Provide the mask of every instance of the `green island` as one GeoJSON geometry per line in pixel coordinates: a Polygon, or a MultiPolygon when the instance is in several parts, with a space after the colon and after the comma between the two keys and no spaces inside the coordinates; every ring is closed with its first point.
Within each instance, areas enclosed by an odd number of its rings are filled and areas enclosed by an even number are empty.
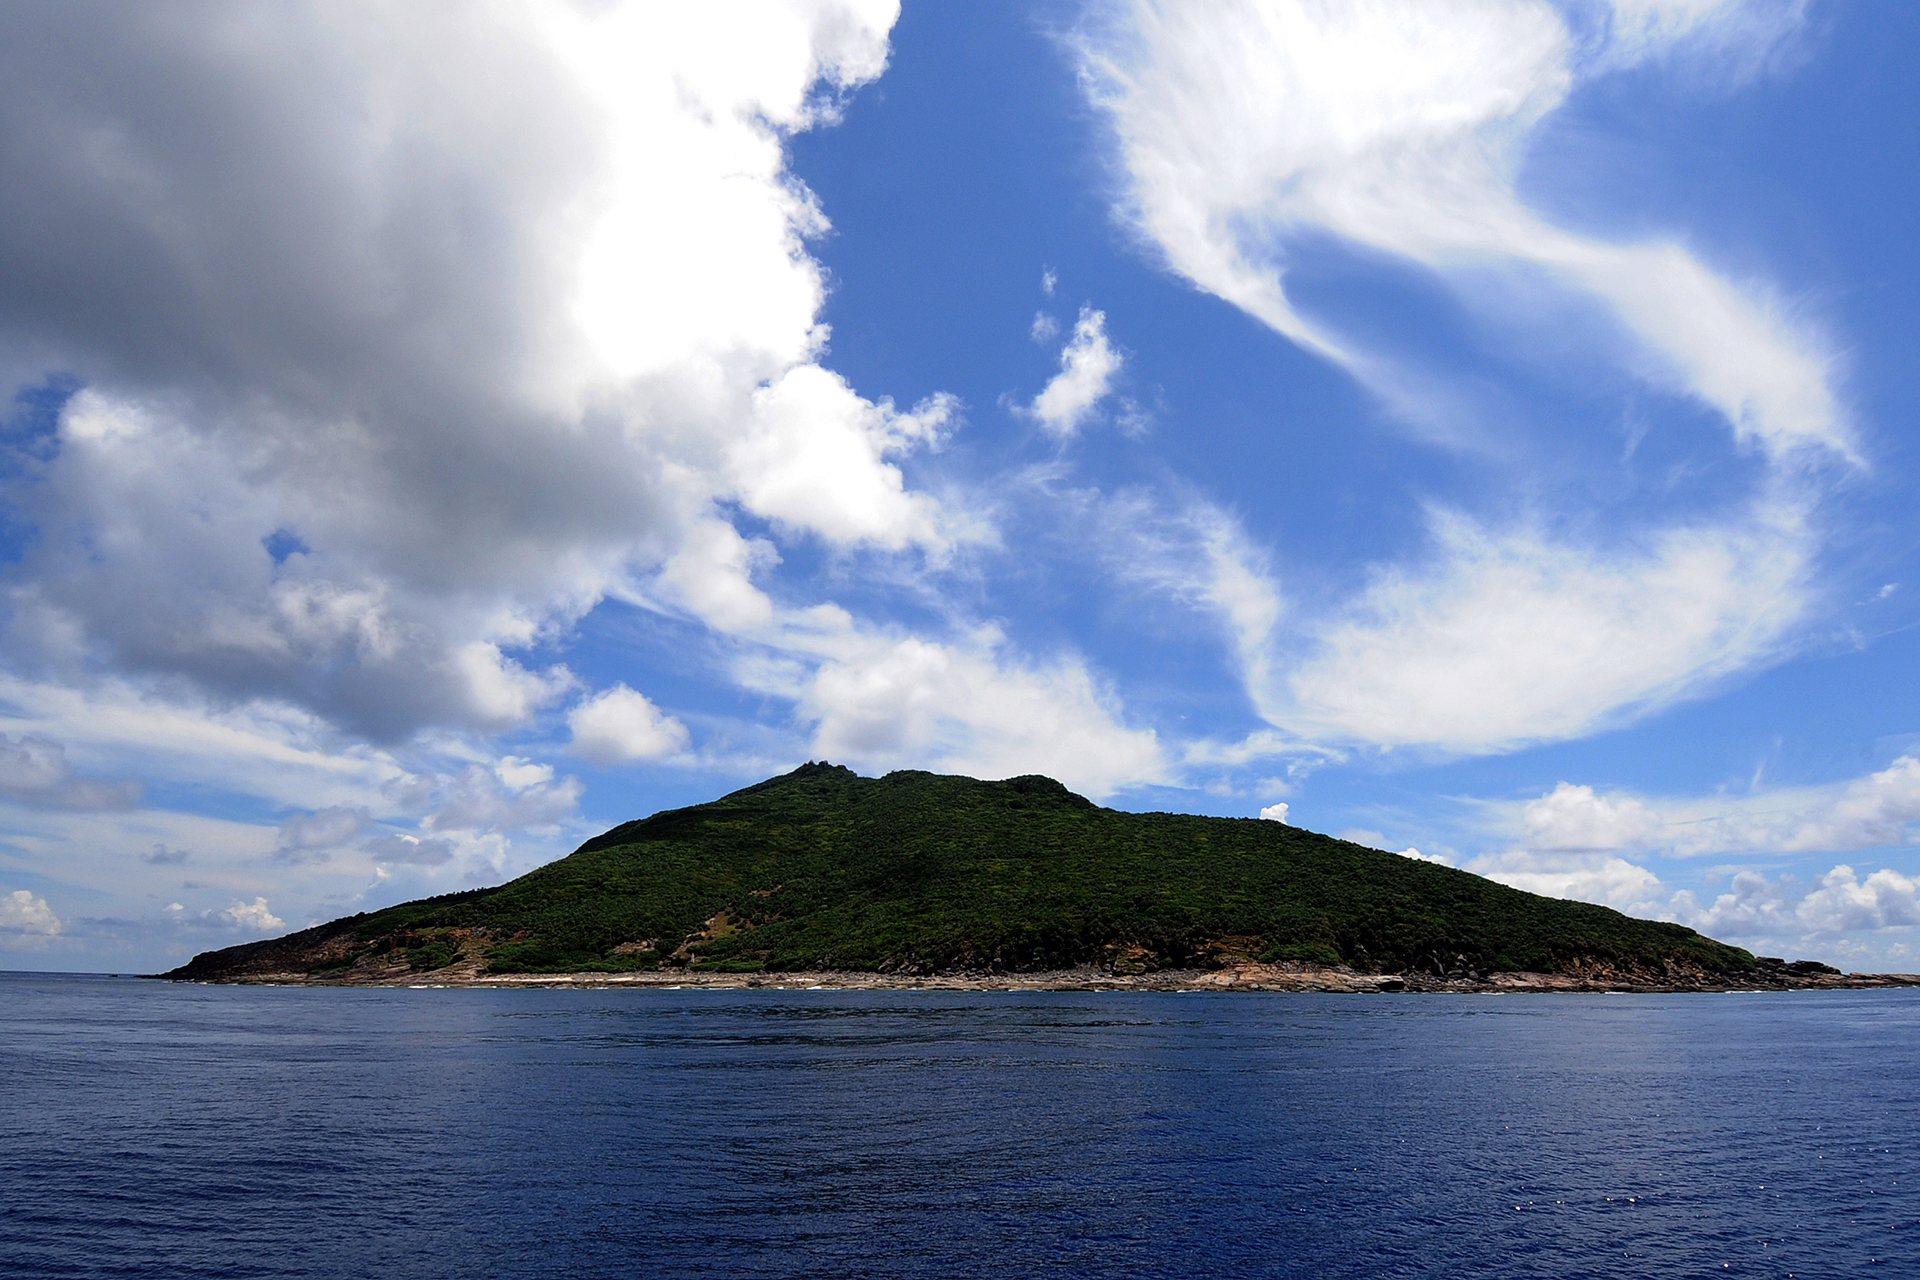
{"type": "Polygon", "coordinates": [[[165,978],[222,981],[474,980],[519,975],[1017,974],[1069,970],[1118,977],[1268,966],[1272,971],[1396,975],[1481,984],[1504,974],[1586,975],[1629,984],[1740,985],[1836,971],[1806,961],[1787,967],[1674,924],[1636,919],[1601,906],[1538,896],[1473,875],[1269,821],[1121,811],[1098,806],[1045,776],[988,781],[909,770],[871,779],[831,764],[813,763],[714,801],[619,825],[563,858],[501,886],[424,899],[334,921],[284,937],[203,953],[165,978]]]}

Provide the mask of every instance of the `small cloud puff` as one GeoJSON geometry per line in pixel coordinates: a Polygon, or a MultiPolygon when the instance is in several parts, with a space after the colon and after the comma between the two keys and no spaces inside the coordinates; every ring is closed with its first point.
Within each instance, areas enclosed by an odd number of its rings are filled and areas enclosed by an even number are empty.
{"type": "Polygon", "coordinates": [[[1348,828],[1337,833],[1336,838],[1411,859],[1448,867],[1456,866],[1451,858],[1442,854],[1425,854],[1412,846],[1399,850],[1393,850],[1388,840],[1382,833],[1368,829],[1348,828]]]}
{"type": "Polygon", "coordinates": [[[592,762],[604,765],[656,760],[687,750],[690,738],[684,723],[665,714],[643,694],[622,683],[574,708],[568,717],[574,751],[592,762]]]}
{"type": "Polygon", "coordinates": [[[1113,380],[1124,365],[1124,356],[1110,345],[1106,333],[1104,312],[1082,307],[1072,337],[1060,355],[1061,370],[1037,396],[1027,411],[1047,432],[1063,440],[1077,433],[1111,389],[1113,380]]]}
{"type": "Polygon", "coordinates": [[[1060,322],[1048,312],[1037,311],[1030,327],[1029,336],[1036,343],[1050,342],[1060,334],[1060,322]]]}
{"type": "Polygon", "coordinates": [[[1282,802],[1263,807],[1258,815],[1261,819],[1274,821],[1286,824],[1290,805],[1282,802]]]}
{"type": "Polygon", "coordinates": [[[444,839],[417,837],[405,834],[388,834],[368,842],[360,848],[376,863],[433,866],[443,865],[452,859],[454,852],[452,843],[444,839]]]}

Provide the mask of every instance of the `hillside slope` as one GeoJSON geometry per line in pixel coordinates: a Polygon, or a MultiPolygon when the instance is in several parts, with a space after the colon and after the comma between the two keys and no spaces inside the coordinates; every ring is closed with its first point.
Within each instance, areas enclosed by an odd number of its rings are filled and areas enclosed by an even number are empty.
{"type": "Polygon", "coordinates": [[[711,970],[1027,971],[1093,964],[1120,973],[1285,959],[1347,964],[1364,972],[1564,972],[1594,963],[1648,975],[1748,973],[1754,957],[1677,925],[1633,919],[1603,907],[1536,896],[1478,877],[1269,821],[1105,810],[1042,776],[989,782],[910,770],[866,779],[836,765],[812,764],[714,801],[625,824],[587,842],[571,855],[500,887],[428,899],[331,922],[284,938],[204,953],[166,977],[218,980],[270,973],[333,975],[403,963],[422,973],[460,962],[495,973],[614,972],[675,966],[711,970]]]}

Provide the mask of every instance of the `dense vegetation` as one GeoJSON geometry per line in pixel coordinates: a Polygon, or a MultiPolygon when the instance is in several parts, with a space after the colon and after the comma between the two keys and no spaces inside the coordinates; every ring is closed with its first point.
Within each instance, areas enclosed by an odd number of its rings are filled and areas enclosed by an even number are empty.
{"type": "Polygon", "coordinates": [[[1678,925],[1637,920],[1600,906],[1542,898],[1466,873],[1370,849],[1271,821],[1128,813],[1098,807],[1043,776],[989,782],[908,770],[873,779],[819,763],[704,804],[621,825],[559,860],[503,886],[403,904],[280,939],[198,956],[177,977],[292,969],[343,969],[373,957],[429,970],[479,948],[493,972],[613,971],[681,964],[703,969],[1032,970],[1092,963],[1125,972],[1251,959],[1344,962],[1363,970],[1558,970],[1578,962],[1744,972],[1754,958],[1678,925]]]}

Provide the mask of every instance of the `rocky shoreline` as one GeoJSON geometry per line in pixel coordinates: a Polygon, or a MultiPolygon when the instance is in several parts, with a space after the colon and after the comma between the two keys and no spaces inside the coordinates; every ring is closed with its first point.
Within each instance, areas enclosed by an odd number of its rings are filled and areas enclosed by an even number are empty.
{"type": "Polygon", "coordinates": [[[1920,974],[1846,974],[1822,965],[1773,961],[1748,974],[1677,973],[1662,975],[1615,971],[1602,966],[1569,973],[1502,972],[1482,975],[1425,973],[1365,974],[1346,967],[1297,962],[1230,965],[1208,970],[1165,970],[1141,974],[1120,974],[1094,967],[1023,973],[964,972],[924,974],[840,971],[735,973],[672,969],[624,973],[494,974],[481,972],[478,964],[458,964],[425,973],[403,965],[359,967],[347,974],[317,976],[296,972],[243,974],[217,980],[227,984],[405,988],[446,987],[542,989],[687,988],[797,990],[1107,991],[1244,991],[1351,994],[1708,993],[1920,987],[1920,974]]]}

